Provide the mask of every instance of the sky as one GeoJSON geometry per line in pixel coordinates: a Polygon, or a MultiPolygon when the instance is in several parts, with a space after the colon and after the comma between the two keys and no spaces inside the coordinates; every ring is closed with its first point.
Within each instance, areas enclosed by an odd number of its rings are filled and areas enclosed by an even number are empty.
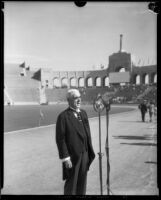
{"type": "Polygon", "coordinates": [[[72,2],[51,2],[13,1],[11,2],[4,2],[4,59],[5,63],[20,63],[25,61],[26,64],[32,68],[52,68],[55,70],[95,70],[100,69],[102,64],[106,68],[108,67],[109,57],[111,55],[118,52],[120,48],[120,34],[123,34],[122,49],[128,53],[131,53],[134,64],[144,65],[149,64],[156,64],[157,56],[157,15],[151,11],[148,10],[148,2],[89,2],[83,7],[78,7],[72,2]]]}

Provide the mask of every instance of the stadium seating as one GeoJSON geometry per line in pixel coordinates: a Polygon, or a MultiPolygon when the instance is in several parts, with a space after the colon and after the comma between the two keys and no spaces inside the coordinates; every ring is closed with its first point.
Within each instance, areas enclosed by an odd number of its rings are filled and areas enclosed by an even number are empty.
{"type": "Polygon", "coordinates": [[[45,91],[47,100],[49,101],[47,102],[61,102],[66,101],[66,98],[67,88],[57,88],[49,89],[51,88],[46,88],[45,91]]]}
{"type": "Polygon", "coordinates": [[[103,95],[105,93],[109,91],[110,93],[111,91],[111,89],[107,87],[94,87],[90,88],[86,88],[82,94],[82,102],[89,103],[93,103],[94,100],[97,96],[99,94],[103,95]]]}
{"type": "MultiPolygon", "coordinates": [[[[26,71],[26,76],[21,76],[20,73],[22,72],[22,68],[20,68],[18,64],[6,64],[4,70],[5,74],[4,75],[4,83],[7,94],[4,95],[4,104],[7,105],[7,102],[22,103],[22,102],[28,104],[33,102],[34,103],[40,103],[39,82],[39,81],[32,79],[34,72],[27,70],[26,71]]],[[[96,98],[98,94],[103,94],[109,92],[114,92],[115,90],[114,101],[112,102],[119,103],[126,103],[131,101],[136,103],[138,99],[144,98],[157,101],[157,85],[155,84],[151,85],[143,84],[145,85],[141,85],[127,84],[129,85],[120,86],[116,86],[96,87],[78,88],[80,91],[82,95],[82,102],[85,103],[93,103],[94,99],[96,98]]],[[[66,96],[67,88],[46,88],[45,91],[46,98],[48,103],[55,102],[65,102],[66,100],[66,96]]]]}
{"type": "Polygon", "coordinates": [[[38,104],[39,100],[39,96],[38,89],[34,88],[8,88],[8,91],[14,102],[26,102],[27,105],[27,102],[37,102],[38,104]]]}
{"type": "Polygon", "coordinates": [[[136,102],[140,99],[144,98],[147,99],[156,99],[157,93],[157,87],[153,85],[134,85],[130,84],[132,85],[122,86],[118,87],[116,92],[114,96],[115,100],[116,103],[118,98],[118,103],[123,103],[131,101],[136,102]]]}
{"type": "MultiPolygon", "coordinates": [[[[24,103],[28,104],[28,102],[39,102],[39,97],[38,88],[39,84],[38,81],[31,79],[33,72],[27,71],[27,76],[21,76],[20,73],[22,69],[20,68],[18,64],[9,64],[4,66],[4,81],[5,89],[7,89],[7,92],[10,97],[14,103],[19,102],[26,102],[24,103]]],[[[5,96],[4,103],[7,101],[8,101],[5,96]]]]}
{"type": "Polygon", "coordinates": [[[4,104],[6,105],[10,102],[8,98],[4,92],[4,104]]]}
{"type": "Polygon", "coordinates": [[[10,64],[5,64],[4,69],[4,75],[13,75],[17,76],[22,70],[19,66],[19,64],[14,64],[8,63],[10,64]]]}
{"type": "Polygon", "coordinates": [[[19,76],[9,75],[7,76],[5,76],[4,79],[7,87],[10,88],[33,88],[38,87],[38,83],[34,80],[29,78],[30,77],[26,77],[22,76],[22,77],[18,75],[19,76]]]}
{"type": "Polygon", "coordinates": [[[153,85],[155,86],[151,86],[148,91],[145,91],[145,95],[144,93],[143,98],[148,99],[146,100],[151,100],[157,103],[157,86],[153,85]]]}

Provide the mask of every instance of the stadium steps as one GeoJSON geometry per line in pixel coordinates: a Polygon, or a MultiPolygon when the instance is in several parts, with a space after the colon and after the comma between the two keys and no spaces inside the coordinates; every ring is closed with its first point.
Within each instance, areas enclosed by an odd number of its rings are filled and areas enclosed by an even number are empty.
{"type": "Polygon", "coordinates": [[[98,88],[100,87],[97,87],[93,88],[86,88],[84,92],[82,94],[82,102],[89,102],[93,103],[94,100],[97,96],[99,94],[103,95],[104,94],[109,91],[111,91],[109,89],[105,87],[105,88],[102,87],[98,88]]]}
{"type": "Polygon", "coordinates": [[[46,88],[45,91],[46,97],[48,102],[53,102],[66,101],[66,98],[67,88],[57,88],[49,89],[51,88],[46,88]]]}
{"type": "Polygon", "coordinates": [[[39,102],[39,93],[37,89],[33,88],[8,88],[8,91],[14,102],[39,102]]]}
{"type": "Polygon", "coordinates": [[[149,87],[146,89],[145,90],[142,94],[138,95],[137,99],[141,99],[146,97],[148,94],[149,93],[154,90],[154,87],[152,86],[150,87],[149,87]]]}

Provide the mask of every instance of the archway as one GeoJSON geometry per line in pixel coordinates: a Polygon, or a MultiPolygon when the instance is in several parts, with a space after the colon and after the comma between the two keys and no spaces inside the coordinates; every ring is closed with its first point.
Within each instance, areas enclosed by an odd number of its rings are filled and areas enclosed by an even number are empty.
{"type": "Polygon", "coordinates": [[[157,74],[155,74],[154,77],[154,83],[157,83],[157,74]]]}
{"type": "Polygon", "coordinates": [[[119,69],[119,72],[125,72],[125,68],[123,67],[119,69]]]}
{"type": "Polygon", "coordinates": [[[101,87],[101,77],[96,77],[95,82],[95,86],[97,87],[101,87]]]}
{"type": "Polygon", "coordinates": [[[78,83],[78,87],[84,87],[85,83],[84,85],[84,78],[80,77],[82,78],[79,78],[78,83]]]}
{"type": "Polygon", "coordinates": [[[135,80],[136,85],[140,85],[140,75],[136,75],[136,82],[135,80]]]}
{"type": "Polygon", "coordinates": [[[88,77],[90,78],[87,78],[87,87],[92,87],[93,85],[93,81],[92,77],[88,77]]]}
{"type": "Polygon", "coordinates": [[[77,86],[76,79],[77,78],[71,78],[70,81],[70,86],[72,87],[76,87],[77,86]]]}
{"type": "Polygon", "coordinates": [[[68,86],[68,79],[66,78],[62,78],[61,82],[62,84],[62,88],[67,88],[68,86]]]}
{"type": "Polygon", "coordinates": [[[104,86],[109,86],[109,77],[105,77],[104,80],[104,86]]]}
{"type": "Polygon", "coordinates": [[[146,74],[145,77],[145,84],[149,84],[149,74],[146,74]]]}
{"type": "Polygon", "coordinates": [[[61,83],[59,78],[54,78],[53,81],[53,87],[61,87],[61,83]]]}

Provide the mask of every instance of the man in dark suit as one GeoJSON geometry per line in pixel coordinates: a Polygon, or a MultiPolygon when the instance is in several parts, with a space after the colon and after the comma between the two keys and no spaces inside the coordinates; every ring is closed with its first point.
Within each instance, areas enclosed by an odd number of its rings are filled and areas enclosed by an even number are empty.
{"type": "Polygon", "coordinates": [[[139,106],[138,106],[141,112],[141,117],[143,122],[145,122],[145,115],[147,111],[147,109],[146,100],[142,100],[144,101],[140,103],[139,106]]]}
{"type": "Polygon", "coordinates": [[[67,95],[67,99],[69,106],[66,110],[59,114],[56,124],[56,141],[58,149],[59,154],[59,158],[62,159],[63,175],[63,180],[65,180],[64,191],[64,195],[85,195],[86,193],[87,173],[91,164],[95,157],[95,154],[92,145],[91,136],[88,118],[86,112],[82,109],[80,109],[81,103],[81,97],[80,92],[76,89],[69,89],[67,95]]]}

